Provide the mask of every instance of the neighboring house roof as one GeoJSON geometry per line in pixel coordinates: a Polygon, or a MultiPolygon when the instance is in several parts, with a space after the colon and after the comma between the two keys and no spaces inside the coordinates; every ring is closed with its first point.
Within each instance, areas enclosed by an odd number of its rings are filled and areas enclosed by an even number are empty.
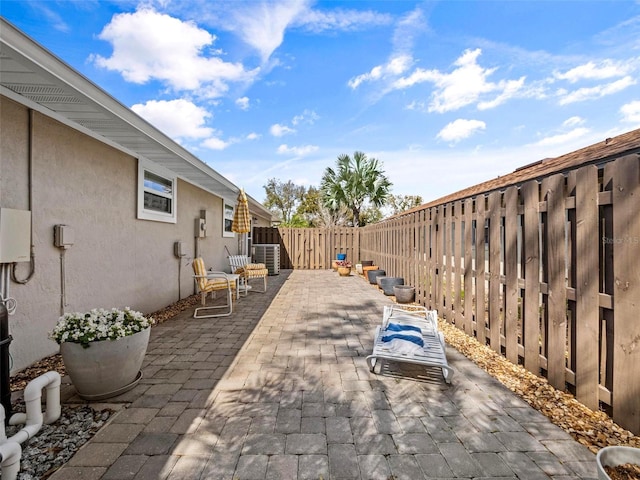
{"type": "Polygon", "coordinates": [[[548,158],[520,167],[513,172],[442,197],[394,216],[399,216],[426,208],[439,205],[498,190],[502,190],[513,185],[519,185],[529,180],[540,179],[555,173],[563,173],[588,164],[602,164],[628,154],[640,153],[640,128],[617,136],[605,139],[598,143],[555,158],[548,158]]]}
{"type": "MultiPolygon", "coordinates": [[[[238,187],[81,74],[65,63],[0,16],[0,93],[8,97],[137,158],[145,158],[174,172],[182,179],[218,196],[234,201],[239,191],[238,187]]],[[[250,207],[271,219],[271,213],[255,199],[249,197],[250,207]]]]}

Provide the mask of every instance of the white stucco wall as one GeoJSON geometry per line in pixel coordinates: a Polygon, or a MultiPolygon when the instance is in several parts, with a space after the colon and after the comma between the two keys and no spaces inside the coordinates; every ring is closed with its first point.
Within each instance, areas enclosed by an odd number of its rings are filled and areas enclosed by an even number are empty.
{"type": "MultiPolygon", "coordinates": [[[[57,352],[59,347],[46,336],[59,317],[61,306],[61,250],[53,246],[53,225],[66,224],[73,229],[75,243],[64,255],[65,272],[66,311],[83,311],[96,307],[128,307],[150,313],[194,293],[191,260],[195,252],[194,221],[205,208],[209,215],[207,237],[199,240],[200,253],[208,265],[220,269],[227,269],[225,245],[233,253],[237,253],[238,239],[222,237],[222,199],[179,179],[177,187],[177,224],[137,220],[137,159],[132,157],[41,114],[35,112],[32,125],[33,139],[32,201],[33,241],[35,248],[35,275],[26,285],[10,282],[10,293],[18,302],[16,313],[10,317],[10,330],[14,339],[10,349],[13,360],[12,372],[18,371],[40,359],[57,352]],[[184,240],[188,255],[180,261],[173,255],[173,243],[184,240]]],[[[0,207],[28,210],[28,109],[0,95],[0,207]]],[[[20,263],[17,269],[17,278],[27,277],[29,263],[20,263]]]]}

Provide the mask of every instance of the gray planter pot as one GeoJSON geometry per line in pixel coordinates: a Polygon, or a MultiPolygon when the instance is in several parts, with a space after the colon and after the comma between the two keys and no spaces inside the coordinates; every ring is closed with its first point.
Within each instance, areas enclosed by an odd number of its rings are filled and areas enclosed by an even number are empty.
{"type": "Polygon", "coordinates": [[[140,369],[142,365],[147,348],[151,329],[148,328],[140,332],[114,340],[104,340],[90,343],[89,348],[84,348],[78,343],[64,342],[59,346],[65,367],[79,396],[87,400],[101,400],[116,396],[129,390],[136,386],[142,376],[140,369]]]}
{"type": "Polygon", "coordinates": [[[382,277],[380,280],[380,285],[385,295],[389,296],[394,295],[394,286],[399,285],[404,285],[404,279],[401,277],[382,277]]]}
{"type": "Polygon", "coordinates": [[[629,463],[631,464],[640,465],[640,449],[626,446],[611,446],[603,448],[599,451],[596,457],[598,476],[599,480],[611,480],[611,477],[605,472],[604,467],[606,466],[613,467],[629,463]]]}
{"type": "Polygon", "coordinates": [[[412,303],[415,298],[415,287],[406,285],[397,285],[393,287],[394,294],[398,303],[412,303]]]}
{"type": "Polygon", "coordinates": [[[380,269],[376,270],[369,270],[367,273],[367,277],[370,284],[376,284],[376,280],[377,276],[381,275],[385,275],[385,271],[380,269]]]}
{"type": "Polygon", "coordinates": [[[376,278],[376,283],[379,288],[382,288],[381,284],[381,280],[388,277],[385,276],[387,275],[378,275],[376,278]]]}

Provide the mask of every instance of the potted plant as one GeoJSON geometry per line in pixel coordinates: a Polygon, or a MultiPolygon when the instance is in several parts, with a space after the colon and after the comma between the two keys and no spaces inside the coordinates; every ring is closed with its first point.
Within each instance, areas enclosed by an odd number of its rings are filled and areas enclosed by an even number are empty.
{"type": "Polygon", "coordinates": [[[610,446],[600,449],[596,457],[598,476],[599,480],[610,480],[618,478],[635,478],[640,472],[640,448],[625,446],[610,446]],[[619,470],[618,475],[614,475],[614,471],[619,470]]]}
{"type": "Polygon", "coordinates": [[[352,266],[351,262],[344,260],[339,260],[336,262],[337,266],[337,270],[340,276],[348,276],[351,274],[351,270],[352,266]]]}
{"type": "Polygon", "coordinates": [[[118,395],[131,389],[137,384],[142,376],[140,369],[148,346],[151,325],[153,321],[142,314],[127,308],[121,309],[94,309],[84,313],[67,313],[60,317],[49,337],[58,343],[65,367],[79,395],[88,400],[100,400],[118,395]]]}

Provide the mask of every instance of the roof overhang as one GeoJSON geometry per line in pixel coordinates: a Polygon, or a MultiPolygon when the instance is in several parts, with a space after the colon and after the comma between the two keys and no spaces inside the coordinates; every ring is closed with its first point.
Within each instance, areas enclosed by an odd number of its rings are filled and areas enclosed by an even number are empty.
{"type": "MultiPolygon", "coordinates": [[[[235,200],[240,189],[212,168],[64,62],[5,20],[0,16],[0,93],[28,107],[40,112],[136,158],[146,159],[172,171],[180,178],[213,194],[229,200],[235,200]]],[[[271,213],[255,199],[249,198],[249,204],[270,218],[271,213]]]]}

